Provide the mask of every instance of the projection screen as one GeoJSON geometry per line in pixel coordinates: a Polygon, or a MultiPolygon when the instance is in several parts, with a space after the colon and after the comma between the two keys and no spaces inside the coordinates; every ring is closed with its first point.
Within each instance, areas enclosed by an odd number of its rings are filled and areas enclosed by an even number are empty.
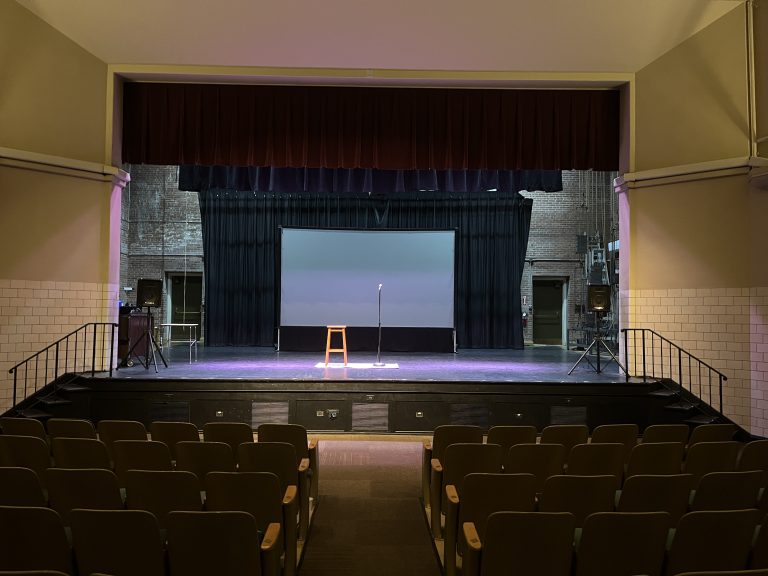
{"type": "Polygon", "coordinates": [[[381,322],[383,327],[403,327],[454,328],[454,289],[455,231],[346,230],[283,228],[281,236],[281,275],[280,326],[323,326],[336,324],[354,327],[378,327],[378,287],[381,283],[381,322]]]}

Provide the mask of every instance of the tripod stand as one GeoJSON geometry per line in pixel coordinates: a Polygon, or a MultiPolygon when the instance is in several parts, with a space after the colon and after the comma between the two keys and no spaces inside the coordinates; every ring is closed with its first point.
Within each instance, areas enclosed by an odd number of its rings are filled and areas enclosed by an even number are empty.
{"type": "Polygon", "coordinates": [[[569,371],[568,374],[569,376],[581,362],[586,359],[589,364],[598,374],[602,372],[601,359],[601,348],[605,349],[610,357],[607,361],[606,365],[614,360],[621,370],[626,374],[626,370],[613,353],[604,340],[601,332],[602,316],[601,312],[595,310],[596,320],[596,332],[592,341],[569,371]],[[589,354],[594,347],[596,354],[596,362],[593,364],[589,354]]]}
{"type": "Polygon", "coordinates": [[[144,360],[138,357],[139,360],[145,369],[149,369],[150,361],[150,352],[151,354],[151,362],[154,366],[155,372],[158,373],[156,354],[159,356],[166,368],[168,367],[167,363],[152,333],[153,324],[153,317],[151,311],[151,306],[147,306],[147,312],[146,329],[131,347],[126,357],[130,358],[132,354],[142,341],[145,343],[145,353],[144,360]]]}

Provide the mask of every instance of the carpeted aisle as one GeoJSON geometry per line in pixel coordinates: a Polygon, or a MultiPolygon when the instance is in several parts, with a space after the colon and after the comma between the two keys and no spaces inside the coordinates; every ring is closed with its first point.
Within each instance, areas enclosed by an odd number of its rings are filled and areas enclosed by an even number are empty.
{"type": "Polygon", "coordinates": [[[321,462],[320,501],[311,530],[299,576],[440,576],[440,570],[419,499],[421,476],[421,444],[417,442],[387,441],[321,440],[319,457],[321,462]]]}

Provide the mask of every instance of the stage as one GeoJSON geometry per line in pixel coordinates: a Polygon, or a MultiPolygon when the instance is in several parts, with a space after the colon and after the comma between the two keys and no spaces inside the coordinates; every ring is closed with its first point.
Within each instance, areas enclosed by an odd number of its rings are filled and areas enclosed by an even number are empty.
{"type": "MultiPolygon", "coordinates": [[[[258,347],[208,347],[200,345],[197,351],[197,360],[193,349],[191,363],[188,345],[176,343],[172,348],[166,347],[161,351],[168,363],[167,368],[157,355],[157,373],[152,362],[147,370],[136,359],[133,367],[120,367],[113,375],[117,379],[166,380],[184,379],[254,381],[350,381],[399,382],[441,382],[526,383],[552,384],[565,383],[626,383],[624,375],[604,351],[601,355],[601,373],[597,373],[584,358],[569,376],[569,371],[581,356],[581,352],[566,350],[559,346],[529,346],[522,350],[460,350],[456,353],[404,353],[382,352],[380,359],[386,366],[380,369],[372,365],[377,361],[376,352],[349,352],[348,366],[344,368],[341,354],[332,354],[329,366],[325,368],[323,351],[311,352],[277,351],[272,348],[258,347]]],[[[591,355],[592,364],[596,364],[596,357],[591,355]]]]}

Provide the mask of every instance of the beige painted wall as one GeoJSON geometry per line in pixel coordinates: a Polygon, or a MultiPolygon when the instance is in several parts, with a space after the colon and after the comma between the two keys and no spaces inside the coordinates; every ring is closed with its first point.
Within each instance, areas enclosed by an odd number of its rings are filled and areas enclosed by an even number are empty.
{"type": "Polygon", "coordinates": [[[0,146],[69,158],[104,163],[107,66],[15,2],[4,0],[0,4],[0,146]]]}
{"type": "Polygon", "coordinates": [[[746,14],[744,5],[738,4],[733,10],[714,23],[641,70],[636,75],[636,152],[634,170],[639,171],[737,157],[746,157],[749,153],[746,39],[746,14]]]}
{"type": "MultiPolygon", "coordinates": [[[[754,5],[755,53],[755,61],[754,65],[756,80],[755,86],[756,92],[756,110],[757,114],[755,132],[757,140],[768,137],[768,3],[757,1],[754,5]]],[[[758,155],[768,158],[768,140],[758,144],[758,155]]]]}

